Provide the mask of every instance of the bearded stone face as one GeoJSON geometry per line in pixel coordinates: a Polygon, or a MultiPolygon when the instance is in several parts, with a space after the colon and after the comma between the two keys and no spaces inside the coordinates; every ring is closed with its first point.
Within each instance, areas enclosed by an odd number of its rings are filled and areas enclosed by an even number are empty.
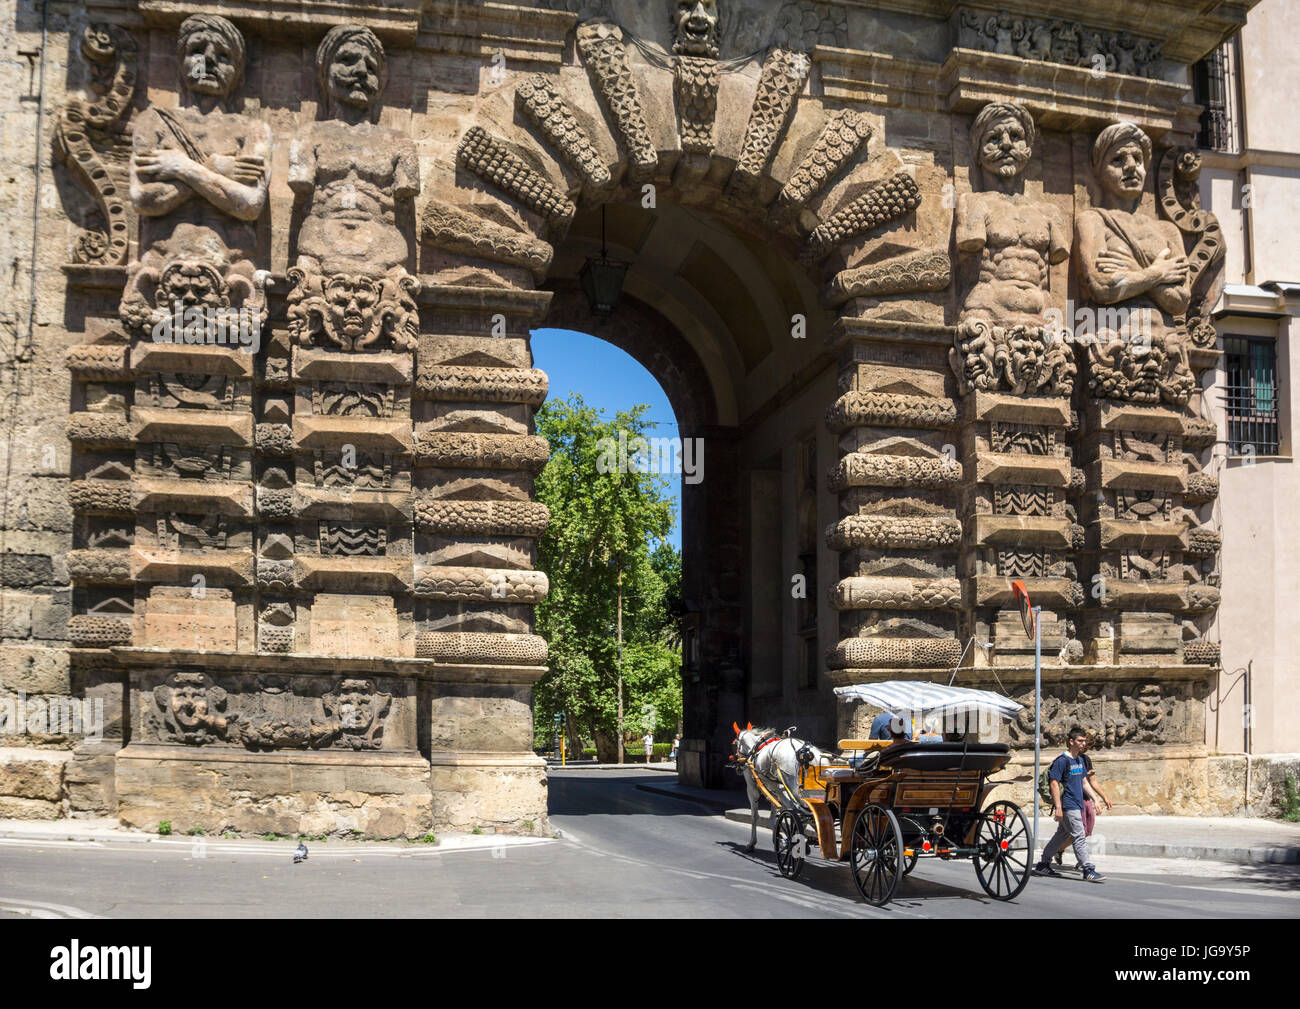
{"type": "Polygon", "coordinates": [[[1025,169],[1031,157],[1032,149],[1021,121],[1012,116],[1004,116],[993,121],[981,137],[980,156],[981,167],[988,173],[1003,180],[1013,179],[1025,169]]]}
{"type": "Polygon", "coordinates": [[[239,73],[236,57],[227,42],[217,33],[209,30],[200,30],[189,35],[184,44],[182,55],[185,84],[191,93],[226,98],[231,94],[239,73]]]}
{"type": "Polygon", "coordinates": [[[340,277],[330,278],[325,294],[329,311],[329,322],[335,334],[345,339],[346,345],[355,346],[365,337],[371,333],[377,321],[376,309],[380,298],[378,284],[366,277],[340,277]]]}
{"type": "Polygon", "coordinates": [[[346,42],[337,50],[329,67],[328,76],[329,95],[332,101],[364,110],[369,108],[379,97],[379,73],[378,56],[368,47],[356,40],[346,42]]]}
{"type": "Polygon", "coordinates": [[[678,0],[676,13],[674,17],[674,53],[680,55],[715,58],[719,55],[718,26],[719,17],[716,0],[678,0]]]}

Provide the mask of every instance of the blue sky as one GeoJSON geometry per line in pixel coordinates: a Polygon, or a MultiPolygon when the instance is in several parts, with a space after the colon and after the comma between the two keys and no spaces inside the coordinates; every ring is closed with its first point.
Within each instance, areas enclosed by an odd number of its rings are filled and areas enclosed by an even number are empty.
{"type": "MultiPolygon", "coordinates": [[[[554,329],[539,329],[532,332],[532,350],[536,367],[545,371],[549,377],[549,399],[566,399],[571,391],[580,394],[587,405],[612,418],[615,413],[641,403],[649,404],[648,418],[657,423],[656,433],[663,438],[678,435],[675,415],[663,390],[649,372],[629,355],[611,344],[578,332],[554,329]]],[[[677,549],[681,549],[680,498],[680,477],[669,478],[676,522],[669,539],[677,549]]]]}

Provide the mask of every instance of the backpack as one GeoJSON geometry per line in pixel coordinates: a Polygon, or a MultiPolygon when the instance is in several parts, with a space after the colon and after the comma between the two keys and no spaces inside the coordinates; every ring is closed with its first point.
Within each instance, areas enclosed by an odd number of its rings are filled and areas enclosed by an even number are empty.
{"type": "MultiPolygon", "coordinates": [[[[1039,774],[1037,786],[1038,796],[1049,810],[1054,809],[1050,786],[1050,778],[1051,764],[1039,774]]],[[[1084,780],[1092,771],[1091,762],[1086,753],[1081,755],[1084,768],[1084,780]]],[[[1064,783],[1062,783],[1062,795],[1064,788],[1064,783]]]]}

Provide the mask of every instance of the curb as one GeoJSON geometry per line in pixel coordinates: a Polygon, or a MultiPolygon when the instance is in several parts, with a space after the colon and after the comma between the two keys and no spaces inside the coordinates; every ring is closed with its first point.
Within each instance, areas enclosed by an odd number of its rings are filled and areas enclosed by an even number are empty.
{"type": "Polygon", "coordinates": [[[647,770],[676,773],[677,769],[675,762],[658,762],[649,764],[633,762],[626,762],[622,764],[613,763],[577,762],[571,761],[563,765],[551,758],[547,758],[547,770],[557,769],[612,770],[647,770]]]}
{"type": "MultiPolygon", "coordinates": [[[[1181,843],[1156,843],[1107,839],[1100,855],[1216,860],[1252,864],[1300,864],[1300,848],[1288,846],[1253,846],[1231,847],[1216,845],[1201,845],[1181,843]]],[[[751,821],[748,808],[727,808],[724,815],[726,819],[748,825],[751,821]]],[[[771,818],[769,809],[759,809],[759,827],[770,829],[771,818]]]]}

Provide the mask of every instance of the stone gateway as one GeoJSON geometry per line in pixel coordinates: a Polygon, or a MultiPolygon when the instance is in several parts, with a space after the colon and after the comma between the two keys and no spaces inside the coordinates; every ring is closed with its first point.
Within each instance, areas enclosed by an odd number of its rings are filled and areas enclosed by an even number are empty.
{"type": "MultiPolygon", "coordinates": [[[[103,699],[103,739],[0,738],[0,745],[71,747],[54,806],[0,808],[115,816],[135,827],[402,837],[469,828],[546,832],[546,765],[533,752],[532,690],[548,662],[532,613],[549,588],[535,561],[548,516],[533,490],[549,451],[532,422],[549,389],[529,350],[533,328],[579,329],[624,347],[664,384],[685,439],[708,447],[700,480],[684,484],[684,733],[677,767],[686,783],[721,785],[732,721],[793,723],[819,741],[865,734],[864,711],[833,702],[834,685],[952,675],[1032,701],[1032,657],[1009,588],[1019,578],[1043,609],[1046,740],[1081,721],[1115,762],[1119,803],[1149,812],[1210,809],[1203,701],[1219,671],[1207,630],[1219,600],[1214,480],[1202,471],[1216,433],[1203,400],[1219,356],[1208,320],[1224,265],[1218,222],[1199,207],[1189,66],[1238,28],[1249,2],[1147,7],[1101,1],[1068,23],[1049,0],[1006,5],[899,0],[544,0],[540,2],[95,0],[76,13],[50,15],[47,106],[43,156],[57,198],[40,208],[30,388],[65,431],[34,423],[29,439],[56,441],[58,505],[6,510],[5,585],[64,587],[66,609],[56,641],[1,648],[0,690],[103,699]],[[608,318],[588,310],[577,278],[604,241],[628,270],[621,300],[608,318]]],[[[1024,753],[1033,731],[1022,719],[998,730],[1024,753]]]]}

